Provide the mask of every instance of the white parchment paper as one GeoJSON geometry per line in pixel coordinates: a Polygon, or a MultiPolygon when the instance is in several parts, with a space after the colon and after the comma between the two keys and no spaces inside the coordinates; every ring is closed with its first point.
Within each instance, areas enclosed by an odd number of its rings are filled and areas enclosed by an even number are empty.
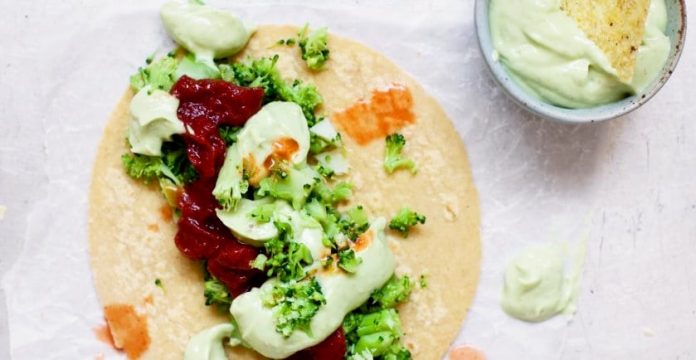
{"type": "MultiPolygon", "coordinates": [[[[688,43],[680,66],[662,92],[639,111],[612,122],[581,126],[560,125],[531,117],[506,98],[487,73],[476,44],[473,23],[473,1],[323,1],[319,2],[211,1],[257,23],[281,23],[329,25],[330,31],[355,38],[386,54],[415,77],[443,104],[468,148],[482,204],[483,269],[477,298],[457,343],[480,347],[491,359],[667,359],[696,357],[696,266],[696,124],[693,117],[696,110],[696,54],[688,43]],[[528,324],[508,318],[498,306],[505,263],[517,252],[535,242],[579,239],[588,233],[588,253],[577,316],[571,321],[560,317],[541,324],[528,324]]],[[[95,338],[92,329],[104,323],[92,284],[87,253],[87,195],[92,163],[105,121],[125,87],[129,76],[153,50],[170,47],[156,13],[161,1],[102,1],[2,2],[0,18],[0,205],[7,205],[7,214],[0,224],[0,270],[12,265],[1,280],[7,308],[7,350],[0,341],[0,358],[10,355],[14,359],[89,359],[103,353],[107,358],[120,356],[95,338]]]]}

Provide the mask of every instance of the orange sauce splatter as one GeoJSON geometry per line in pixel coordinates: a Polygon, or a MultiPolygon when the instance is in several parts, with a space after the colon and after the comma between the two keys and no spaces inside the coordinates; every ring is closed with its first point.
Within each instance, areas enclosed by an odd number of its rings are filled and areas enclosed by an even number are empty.
{"type": "Polygon", "coordinates": [[[287,137],[277,138],[272,145],[272,152],[265,158],[264,165],[265,169],[270,170],[279,163],[283,161],[290,161],[294,153],[296,153],[299,149],[299,144],[294,139],[287,137]]]}
{"type": "Polygon", "coordinates": [[[125,350],[128,359],[135,359],[139,357],[146,351],[149,346],[150,342],[147,325],[147,319],[145,316],[138,314],[132,305],[122,304],[112,304],[104,307],[104,313],[116,348],[125,350]]]}
{"type": "Polygon", "coordinates": [[[468,345],[465,345],[452,349],[449,354],[449,360],[486,360],[485,354],[479,350],[468,345]]]}
{"type": "Polygon", "coordinates": [[[339,127],[359,144],[364,145],[378,138],[383,138],[387,135],[396,131],[403,127],[416,121],[413,111],[413,98],[409,89],[402,85],[394,85],[385,90],[374,90],[369,100],[363,100],[356,103],[341,112],[334,114],[332,120],[336,122],[339,127]]]}
{"type": "Polygon", "coordinates": [[[108,324],[103,325],[92,329],[97,339],[109,345],[114,348],[115,348],[115,346],[114,341],[109,328],[108,324]]]}
{"type": "Polygon", "coordinates": [[[143,302],[146,304],[148,304],[152,305],[154,303],[154,299],[152,294],[149,294],[143,298],[143,302]]]}
{"type": "Polygon", "coordinates": [[[104,354],[100,353],[95,357],[95,360],[104,360],[105,358],[104,359],[104,354]]]}
{"type": "Polygon", "coordinates": [[[365,248],[369,246],[372,241],[373,237],[373,233],[370,229],[357,238],[352,248],[356,251],[360,251],[365,248]]]}
{"type": "Polygon", "coordinates": [[[172,210],[170,206],[166,204],[165,204],[160,207],[160,214],[162,218],[165,222],[171,222],[173,218],[173,214],[172,210]]]}
{"type": "Polygon", "coordinates": [[[159,232],[160,229],[158,224],[154,223],[152,224],[148,224],[147,228],[148,228],[149,231],[154,232],[159,232]]]}
{"type": "Polygon", "coordinates": [[[242,162],[243,164],[243,168],[249,178],[248,180],[250,185],[257,186],[262,179],[267,175],[263,170],[263,169],[257,166],[255,158],[253,154],[248,154],[248,156],[243,158],[242,162]]]}

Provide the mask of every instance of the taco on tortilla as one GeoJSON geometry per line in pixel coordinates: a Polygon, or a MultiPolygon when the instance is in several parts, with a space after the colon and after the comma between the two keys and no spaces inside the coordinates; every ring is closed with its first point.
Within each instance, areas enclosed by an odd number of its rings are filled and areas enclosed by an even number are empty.
{"type": "Polygon", "coordinates": [[[180,47],[166,56],[152,57],[131,79],[131,85],[109,120],[96,159],[90,196],[90,249],[96,288],[116,347],[125,351],[129,358],[242,359],[434,359],[442,357],[463,321],[478,282],[480,258],[478,201],[463,145],[443,110],[416,82],[381,55],[353,41],[328,35],[327,31],[287,26],[250,26],[230,13],[199,4],[167,3],[161,11],[166,30],[180,47]]]}

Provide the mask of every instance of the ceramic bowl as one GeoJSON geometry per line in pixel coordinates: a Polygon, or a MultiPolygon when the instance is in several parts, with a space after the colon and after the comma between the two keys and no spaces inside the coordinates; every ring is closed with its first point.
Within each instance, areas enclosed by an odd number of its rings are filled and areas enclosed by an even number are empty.
{"type": "Polygon", "coordinates": [[[504,66],[498,61],[494,61],[493,56],[494,49],[491,38],[489,24],[489,0],[475,0],[475,25],[480,49],[487,65],[497,82],[514,101],[527,110],[537,115],[562,122],[575,123],[596,122],[615,118],[633,111],[651,99],[665,84],[676,67],[684,46],[686,30],[686,6],[684,0],[666,0],[668,20],[666,35],[671,39],[671,47],[669,56],[660,76],[650,85],[643,92],[616,102],[592,108],[578,109],[569,109],[548,104],[528,93],[515,82],[508,74],[504,66]]]}

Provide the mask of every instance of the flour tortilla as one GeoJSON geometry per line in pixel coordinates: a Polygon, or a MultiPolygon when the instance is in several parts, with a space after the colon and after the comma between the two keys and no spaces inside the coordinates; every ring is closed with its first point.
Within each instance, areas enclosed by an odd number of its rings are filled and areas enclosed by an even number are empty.
{"type": "MultiPolygon", "coordinates": [[[[278,65],[283,77],[303,79],[316,84],[324,98],[323,112],[329,116],[363,99],[368,99],[373,90],[396,84],[403,84],[412,91],[416,123],[400,130],[408,141],[404,154],[419,164],[417,176],[403,170],[387,176],[382,167],[384,141],[379,139],[361,147],[348,137],[344,137],[352,170],[350,176],[356,187],[354,203],[363,204],[371,215],[391,218],[401,206],[408,206],[427,216],[427,224],[412,231],[407,240],[388,230],[399,265],[396,273],[409,274],[414,280],[424,273],[427,277],[428,288],[414,290],[410,301],[399,308],[405,333],[404,341],[416,359],[441,359],[459,330],[475,292],[480,269],[479,206],[465,149],[453,126],[440,106],[411,78],[385,57],[356,42],[335,36],[330,37],[331,58],[322,72],[309,72],[300,57],[297,47],[275,45],[277,40],[294,36],[299,28],[288,26],[261,26],[251,40],[241,57],[281,55],[278,65]]],[[[148,186],[129,178],[123,171],[120,158],[127,150],[124,136],[129,119],[128,104],[133,94],[129,89],[118,104],[105,130],[95,163],[90,196],[90,248],[96,288],[102,304],[131,304],[146,318],[151,342],[142,358],[179,358],[191,336],[202,329],[228,320],[228,316],[204,305],[202,272],[199,264],[182,256],[174,245],[175,221],[166,217],[166,202],[156,186],[148,186]],[[163,289],[155,285],[155,279],[161,279],[163,289]]],[[[230,351],[232,359],[257,359],[262,358],[249,350],[235,349],[230,351]]]]}

